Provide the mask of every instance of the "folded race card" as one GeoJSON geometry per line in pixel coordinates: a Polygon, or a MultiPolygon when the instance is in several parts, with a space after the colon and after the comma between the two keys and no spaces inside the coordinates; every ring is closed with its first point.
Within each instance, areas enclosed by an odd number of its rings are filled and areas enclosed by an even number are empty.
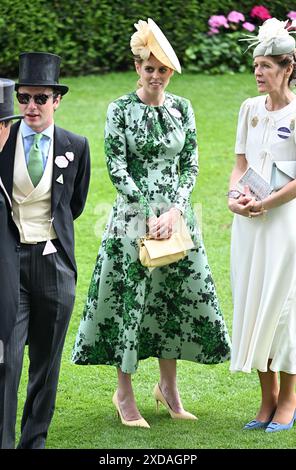
{"type": "Polygon", "coordinates": [[[245,173],[241,177],[237,184],[238,189],[242,192],[244,192],[244,186],[248,186],[252,194],[259,200],[263,200],[271,193],[273,189],[269,183],[252,167],[249,167],[245,173]]]}

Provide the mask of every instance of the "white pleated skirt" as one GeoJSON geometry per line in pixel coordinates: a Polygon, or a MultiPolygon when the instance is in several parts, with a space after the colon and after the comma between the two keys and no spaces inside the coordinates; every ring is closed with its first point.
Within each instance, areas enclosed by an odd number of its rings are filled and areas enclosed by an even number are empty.
{"type": "Polygon", "coordinates": [[[232,355],[230,368],[232,372],[241,371],[250,373],[253,368],[263,372],[268,370],[268,360],[271,359],[270,369],[276,372],[281,371],[292,374],[296,374],[296,199],[277,208],[268,211],[267,215],[251,219],[237,215],[234,216],[232,228],[231,257],[231,278],[234,308],[232,342],[232,355]]]}

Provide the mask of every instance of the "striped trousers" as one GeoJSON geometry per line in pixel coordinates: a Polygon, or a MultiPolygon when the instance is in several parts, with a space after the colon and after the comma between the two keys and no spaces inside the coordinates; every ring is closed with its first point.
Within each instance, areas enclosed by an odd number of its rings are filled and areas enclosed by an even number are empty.
{"type": "Polygon", "coordinates": [[[17,448],[44,448],[48,430],[54,411],[61,359],[64,342],[74,304],[75,294],[75,273],[58,240],[52,240],[58,252],[44,256],[42,254],[46,242],[31,245],[21,244],[20,259],[20,306],[14,328],[8,343],[4,348],[4,373],[0,379],[0,405],[3,410],[0,414],[0,448],[15,448],[15,426],[16,422],[18,389],[22,370],[25,345],[28,344],[29,366],[29,373],[26,399],[21,420],[21,435],[17,448]]]}

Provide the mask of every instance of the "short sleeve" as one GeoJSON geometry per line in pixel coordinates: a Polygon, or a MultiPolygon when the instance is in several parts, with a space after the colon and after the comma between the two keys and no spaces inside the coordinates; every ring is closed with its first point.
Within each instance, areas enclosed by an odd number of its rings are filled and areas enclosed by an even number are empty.
{"type": "Polygon", "coordinates": [[[236,139],[235,148],[235,153],[238,154],[245,154],[246,152],[246,146],[248,131],[248,127],[250,108],[250,99],[246,99],[242,104],[239,113],[238,119],[236,139]]]}

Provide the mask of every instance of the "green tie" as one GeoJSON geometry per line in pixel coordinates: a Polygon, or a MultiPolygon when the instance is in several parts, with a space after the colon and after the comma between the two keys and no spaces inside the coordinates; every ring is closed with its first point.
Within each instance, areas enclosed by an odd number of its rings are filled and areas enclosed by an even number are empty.
{"type": "Polygon", "coordinates": [[[29,153],[29,157],[28,166],[27,165],[29,175],[34,186],[36,187],[42,177],[43,173],[43,163],[42,154],[39,143],[43,135],[42,133],[36,133],[34,136],[34,140],[29,153]]]}

